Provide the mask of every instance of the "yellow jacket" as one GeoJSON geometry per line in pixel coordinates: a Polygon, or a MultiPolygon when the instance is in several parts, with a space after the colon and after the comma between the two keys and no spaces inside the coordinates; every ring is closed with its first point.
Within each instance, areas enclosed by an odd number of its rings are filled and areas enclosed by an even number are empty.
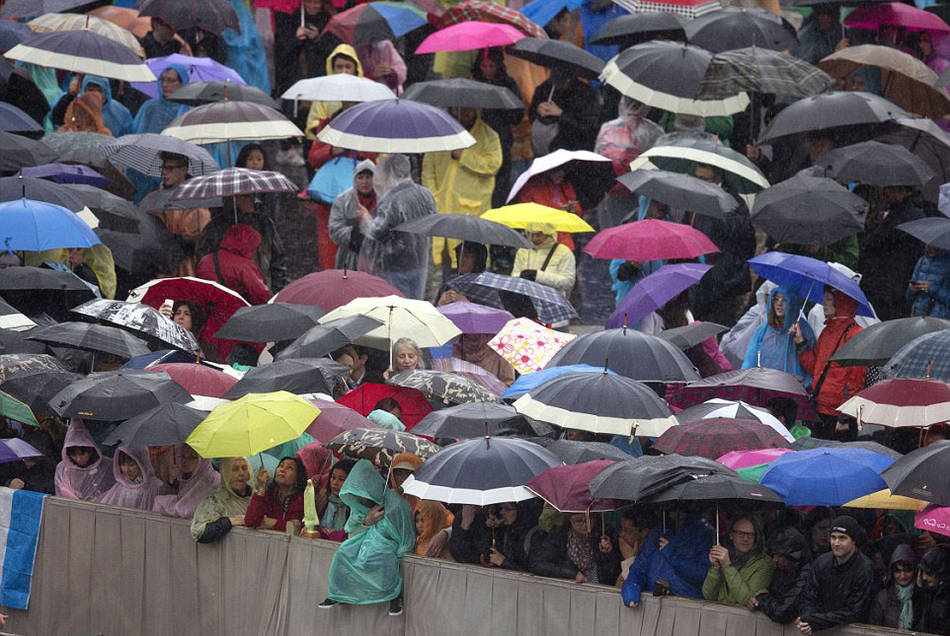
{"type": "MultiPolygon", "coordinates": [[[[308,114],[305,131],[307,138],[311,139],[315,138],[316,128],[321,120],[327,119],[341,108],[342,104],[337,101],[313,101],[308,114]]],[[[361,63],[355,50],[351,45],[343,43],[337,46],[326,59],[326,75],[333,75],[332,62],[335,55],[342,54],[355,60],[358,78],[364,76],[361,63]]]]}
{"type": "Polygon", "coordinates": [[[569,295],[575,283],[576,273],[575,258],[573,252],[566,246],[557,242],[557,233],[549,223],[530,223],[526,229],[528,232],[539,231],[549,235],[543,244],[532,249],[522,248],[517,251],[511,276],[518,277],[523,270],[537,270],[535,281],[561,291],[565,296],[569,295]],[[546,267],[542,268],[553,247],[554,251],[546,267]]]}
{"type": "MultiPolygon", "coordinates": [[[[445,151],[425,153],[423,160],[421,180],[423,185],[431,190],[436,200],[437,210],[442,213],[480,215],[490,208],[495,182],[495,176],[502,164],[502,151],[497,133],[484,123],[479,116],[469,132],[477,140],[475,145],[463,151],[459,160],[453,160],[451,152],[445,151]]],[[[440,265],[445,239],[437,237],[432,240],[434,262],[440,265]]],[[[454,261],[452,250],[459,241],[449,241],[449,247],[454,261]]]]}

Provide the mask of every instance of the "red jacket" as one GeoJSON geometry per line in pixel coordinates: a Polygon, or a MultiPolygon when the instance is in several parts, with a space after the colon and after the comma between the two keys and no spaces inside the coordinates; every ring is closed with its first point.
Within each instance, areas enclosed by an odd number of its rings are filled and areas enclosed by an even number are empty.
{"type": "Polygon", "coordinates": [[[262,304],[267,302],[272,295],[264,280],[262,273],[252,259],[263,237],[253,228],[244,224],[235,224],[230,227],[225,234],[217,251],[204,256],[198,264],[196,271],[197,276],[205,279],[219,282],[239,293],[252,304],[262,304]],[[215,267],[214,258],[217,253],[218,265],[223,280],[219,279],[215,267]]]}
{"type": "Polygon", "coordinates": [[[286,512],[282,509],[275,489],[262,496],[256,493],[252,497],[245,515],[245,526],[250,527],[259,527],[265,516],[278,520],[276,524],[271,530],[284,531],[288,520],[303,520],[304,508],[303,493],[299,494],[290,501],[286,512]]]}
{"type": "MultiPolygon", "coordinates": [[[[308,153],[307,160],[314,170],[318,170],[326,163],[334,158],[332,151],[334,147],[321,141],[315,137],[308,153]]],[[[355,157],[357,161],[361,161],[365,159],[376,161],[378,157],[378,153],[358,152],[348,151],[338,156],[348,156],[355,157]]],[[[316,130],[317,134],[329,123],[330,119],[319,120],[316,130]]]]}
{"type": "MultiPolygon", "coordinates": [[[[821,333],[814,349],[799,354],[799,360],[802,366],[812,377],[813,386],[817,384],[830,358],[841,346],[862,329],[854,320],[858,302],[835,289],[834,294],[836,316],[826,320],[824,329],[821,333]]],[[[866,367],[843,367],[835,363],[831,364],[820,387],[816,400],[818,413],[825,415],[836,415],[838,406],[864,388],[866,367]]]]}

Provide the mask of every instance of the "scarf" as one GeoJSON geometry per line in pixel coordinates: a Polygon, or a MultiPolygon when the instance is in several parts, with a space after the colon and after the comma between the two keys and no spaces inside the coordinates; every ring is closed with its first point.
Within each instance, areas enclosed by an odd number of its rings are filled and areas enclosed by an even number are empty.
{"type": "Polygon", "coordinates": [[[588,536],[579,534],[571,528],[568,531],[567,551],[569,559],[580,571],[584,573],[590,583],[598,583],[596,563],[592,547],[588,536]]]}
{"type": "Polygon", "coordinates": [[[914,616],[913,603],[913,596],[915,585],[912,583],[905,586],[895,585],[897,592],[897,596],[900,601],[902,606],[898,623],[898,628],[910,630],[912,625],[914,616]]]}

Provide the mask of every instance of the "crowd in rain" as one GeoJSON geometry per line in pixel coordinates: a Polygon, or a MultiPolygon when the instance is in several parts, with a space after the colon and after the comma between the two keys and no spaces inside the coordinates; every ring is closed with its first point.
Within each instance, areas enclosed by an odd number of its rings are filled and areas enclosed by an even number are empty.
{"type": "Polygon", "coordinates": [[[950,182],[950,5],[798,0],[734,6],[717,0],[508,1],[199,0],[189,12],[166,0],[60,2],[62,13],[38,14],[39,2],[5,0],[0,8],[0,417],[0,485],[186,520],[199,550],[243,527],[338,543],[321,609],[382,603],[393,617],[405,612],[400,558],[411,555],[614,588],[625,612],[643,611],[644,597],[676,596],[738,606],[808,634],[852,622],[950,635],[950,182]]]}

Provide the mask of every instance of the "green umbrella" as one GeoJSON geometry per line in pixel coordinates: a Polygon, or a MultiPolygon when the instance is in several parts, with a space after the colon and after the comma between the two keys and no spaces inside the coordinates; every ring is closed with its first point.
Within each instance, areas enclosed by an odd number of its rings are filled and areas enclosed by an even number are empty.
{"type": "Polygon", "coordinates": [[[29,424],[38,428],[39,424],[29,406],[5,392],[0,391],[0,415],[19,422],[29,424]]]}

